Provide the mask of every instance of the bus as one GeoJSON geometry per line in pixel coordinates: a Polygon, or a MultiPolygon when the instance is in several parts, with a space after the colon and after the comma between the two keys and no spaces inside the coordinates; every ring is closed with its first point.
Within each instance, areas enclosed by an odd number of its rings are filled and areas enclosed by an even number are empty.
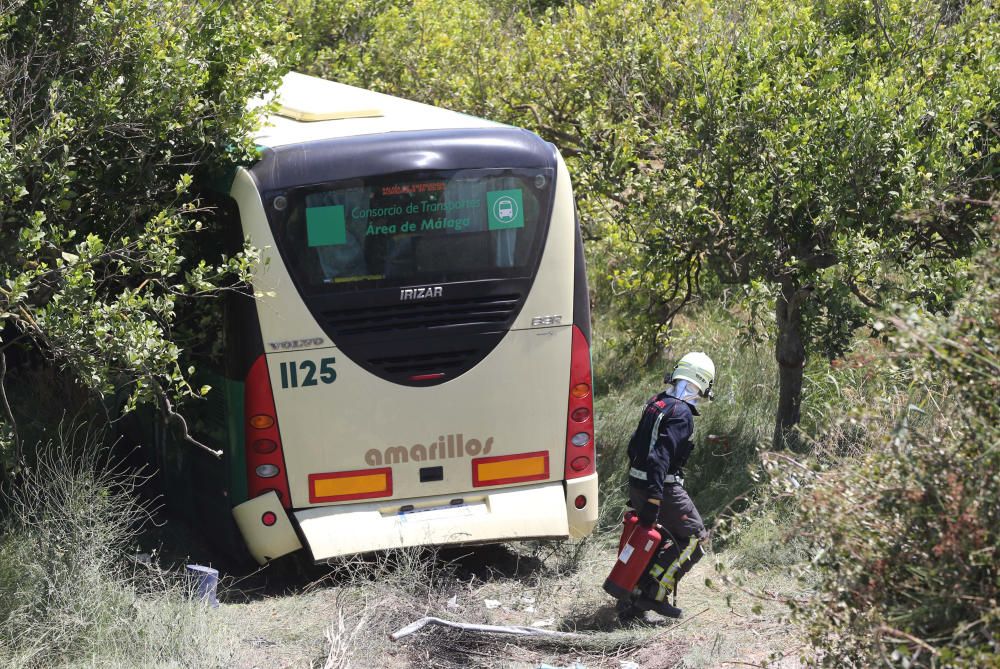
{"type": "MultiPolygon", "coordinates": [[[[196,514],[229,511],[249,552],[260,564],[303,550],[317,563],[340,556],[411,546],[495,543],[521,539],[582,537],[594,530],[598,509],[590,351],[590,312],[582,242],[568,171],[556,147],[528,131],[427,105],[291,72],[277,91],[277,108],[258,135],[259,161],[235,171],[220,210],[230,226],[262,253],[252,277],[254,297],[227,297],[218,341],[222,361],[208,381],[213,388],[195,423],[199,438],[223,454],[212,467],[172,467],[187,472],[196,514]]],[[[174,450],[162,459],[204,457],[174,450]]]]}

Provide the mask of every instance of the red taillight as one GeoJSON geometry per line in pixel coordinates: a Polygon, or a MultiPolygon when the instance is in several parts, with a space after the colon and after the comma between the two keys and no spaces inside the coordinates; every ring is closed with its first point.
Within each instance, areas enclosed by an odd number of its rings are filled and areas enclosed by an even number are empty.
{"type": "Polygon", "coordinates": [[[579,327],[573,326],[571,362],[569,385],[569,401],[567,421],[565,478],[569,479],[578,478],[592,474],[595,470],[595,459],[592,382],[590,354],[589,344],[579,327]]]}
{"type": "Polygon", "coordinates": [[[277,521],[277,515],[270,511],[263,513],[261,519],[262,524],[269,527],[274,525],[277,521]]]}
{"type": "Polygon", "coordinates": [[[246,378],[244,388],[245,444],[248,490],[248,495],[252,498],[273,491],[277,494],[282,505],[290,509],[290,497],[273,395],[265,356],[261,355],[254,361],[246,378]]]}
{"type": "Polygon", "coordinates": [[[586,506],[587,502],[587,498],[583,495],[578,495],[575,499],[574,505],[578,509],[582,509],[586,506]]]}
{"type": "Polygon", "coordinates": [[[277,445],[274,441],[267,439],[253,441],[252,448],[255,452],[262,454],[266,454],[274,452],[277,448],[277,445]]]}

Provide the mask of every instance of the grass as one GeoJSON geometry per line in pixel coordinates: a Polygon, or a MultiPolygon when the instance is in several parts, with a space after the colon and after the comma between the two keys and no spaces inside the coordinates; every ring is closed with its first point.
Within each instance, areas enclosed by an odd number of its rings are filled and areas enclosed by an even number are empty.
{"type": "MultiPolygon", "coordinates": [[[[740,336],[738,322],[721,308],[704,307],[679,321],[670,348],[659,358],[644,367],[631,363],[643,371],[629,378],[614,371],[625,364],[621,346],[600,339],[595,357],[595,377],[600,378],[607,367],[609,377],[622,379],[618,385],[608,384],[595,403],[595,413],[598,418],[597,440],[605,506],[621,508],[625,495],[628,443],[645,401],[663,388],[663,373],[688,350],[704,350],[716,363],[715,401],[704,405],[701,416],[695,420],[695,448],[685,469],[687,487],[707,522],[724,511],[735,499],[750,492],[755,485],[754,475],[759,463],[756,450],[769,442],[774,423],[773,412],[777,401],[774,388],[775,368],[772,352],[764,346],[745,343],[740,336]]],[[[602,519],[607,525],[618,520],[609,516],[602,519]]],[[[610,332],[609,339],[619,335],[610,332]]]]}
{"type": "MultiPolygon", "coordinates": [[[[135,560],[136,531],[150,513],[135,494],[136,479],[113,466],[97,445],[101,438],[78,431],[56,440],[36,467],[24,473],[0,538],[0,667],[302,667],[330,669],[348,667],[537,667],[541,664],[619,668],[626,659],[647,667],[718,667],[733,662],[764,664],[772,652],[796,654],[798,632],[782,621],[785,608],[777,593],[796,594],[801,587],[791,574],[806,555],[782,525],[783,510],[778,502],[755,506],[753,513],[738,514],[741,495],[752,493],[759,468],[758,448],[769,443],[775,402],[773,357],[769,348],[742,343],[737,321],[722,309],[705,307],[679,320],[672,345],[659,360],[640,366],[598,326],[594,358],[599,391],[595,407],[602,495],[599,530],[587,540],[572,542],[529,542],[491,547],[393,551],[339,562],[278,597],[230,574],[224,580],[221,608],[210,609],[192,600],[189,585],[177,569],[135,560]],[[688,616],[681,621],[622,628],[601,585],[614,560],[624,496],[625,449],[644,401],[661,389],[664,369],[687,350],[705,350],[717,362],[717,398],[696,421],[696,448],[687,468],[688,486],[709,524],[732,518],[725,536],[682,582],[679,602],[688,616]],[[427,628],[394,644],[388,634],[428,614],[460,622],[538,626],[581,633],[578,639],[515,638],[427,628]]],[[[863,365],[835,369],[815,362],[807,369],[809,421],[827,422],[832,407],[866,389],[863,365]]],[[[853,436],[846,432],[834,441],[848,451],[853,436]]]]}
{"type": "Polygon", "coordinates": [[[22,469],[4,498],[6,510],[0,535],[0,666],[15,668],[70,666],[128,667],[149,666],[201,666],[202,659],[215,656],[223,667],[226,649],[215,644],[200,647],[199,641],[214,637],[210,612],[190,598],[191,584],[179,573],[162,570],[155,564],[135,559],[133,539],[138,527],[150,517],[151,510],[135,492],[142,479],[116,466],[103,445],[103,436],[78,428],[61,432],[55,442],[40,446],[32,466],[22,469]]]}

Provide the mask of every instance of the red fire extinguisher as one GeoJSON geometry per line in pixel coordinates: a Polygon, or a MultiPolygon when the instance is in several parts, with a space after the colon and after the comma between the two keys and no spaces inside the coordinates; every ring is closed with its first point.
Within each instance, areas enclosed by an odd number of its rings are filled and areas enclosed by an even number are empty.
{"type": "Polygon", "coordinates": [[[632,530],[638,522],[638,514],[633,510],[629,510],[625,515],[623,520],[624,528],[619,542],[618,555],[623,550],[626,542],[632,530]]]}
{"type": "Polygon", "coordinates": [[[662,537],[659,531],[654,527],[645,527],[639,524],[637,515],[633,510],[625,515],[624,526],[617,559],[611,572],[605,581],[603,587],[606,592],[617,599],[626,600],[630,598],[637,583],[643,574],[660,545],[662,537]]]}

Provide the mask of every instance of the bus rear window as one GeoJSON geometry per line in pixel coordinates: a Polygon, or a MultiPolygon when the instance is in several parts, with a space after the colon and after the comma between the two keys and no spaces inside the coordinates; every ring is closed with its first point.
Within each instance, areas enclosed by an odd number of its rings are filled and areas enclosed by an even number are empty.
{"type": "Polygon", "coordinates": [[[354,289],[499,278],[530,276],[536,265],[551,209],[554,173],[549,167],[536,169],[466,170],[372,177],[297,188],[270,196],[272,220],[284,260],[301,287],[311,290],[354,289]]]}

